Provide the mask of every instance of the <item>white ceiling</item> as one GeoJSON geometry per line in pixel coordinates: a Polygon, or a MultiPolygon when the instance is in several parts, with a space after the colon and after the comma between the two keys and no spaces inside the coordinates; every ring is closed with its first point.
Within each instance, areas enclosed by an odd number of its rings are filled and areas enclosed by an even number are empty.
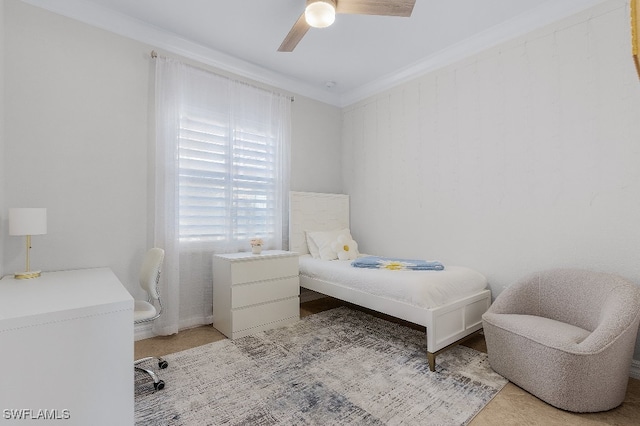
{"type": "Polygon", "coordinates": [[[164,50],[177,53],[281,88],[339,106],[344,106],[426,71],[437,67],[592,6],[605,0],[417,0],[411,18],[352,15],[337,15],[335,24],[325,29],[311,29],[292,53],[277,52],[280,43],[303,11],[306,0],[22,0],[28,3],[143,41],[164,50]],[[336,82],[334,87],[327,87],[326,81],[336,82]]]}

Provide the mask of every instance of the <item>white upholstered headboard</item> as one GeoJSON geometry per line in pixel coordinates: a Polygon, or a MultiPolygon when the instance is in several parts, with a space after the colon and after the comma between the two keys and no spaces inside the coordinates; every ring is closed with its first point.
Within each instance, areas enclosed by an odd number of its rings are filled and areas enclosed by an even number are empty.
{"type": "Polygon", "coordinates": [[[290,192],[289,207],[289,250],[296,252],[301,255],[309,253],[306,241],[305,231],[324,231],[340,229],[349,227],[349,196],[344,194],[337,194],[302,192],[290,192]]]}

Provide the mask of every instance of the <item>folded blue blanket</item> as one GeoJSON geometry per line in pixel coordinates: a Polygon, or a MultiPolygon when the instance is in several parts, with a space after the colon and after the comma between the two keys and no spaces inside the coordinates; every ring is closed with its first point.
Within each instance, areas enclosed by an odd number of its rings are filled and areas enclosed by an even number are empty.
{"type": "Polygon", "coordinates": [[[367,256],[358,258],[351,263],[352,267],[378,269],[401,270],[435,270],[437,271],[444,270],[444,265],[437,261],[431,261],[407,259],[390,258],[374,256],[367,256]]]}

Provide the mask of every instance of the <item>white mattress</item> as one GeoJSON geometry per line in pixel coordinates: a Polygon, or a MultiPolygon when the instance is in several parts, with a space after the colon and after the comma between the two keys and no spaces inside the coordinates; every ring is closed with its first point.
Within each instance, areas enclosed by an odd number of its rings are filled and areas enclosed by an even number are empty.
{"type": "Polygon", "coordinates": [[[422,308],[431,308],[449,303],[460,298],[477,293],[487,288],[487,280],[483,275],[472,269],[459,266],[446,266],[444,271],[428,271],[369,269],[352,267],[350,261],[327,261],[313,258],[309,255],[304,255],[299,258],[300,274],[334,284],[338,286],[353,288],[367,293],[407,303],[422,308]]]}

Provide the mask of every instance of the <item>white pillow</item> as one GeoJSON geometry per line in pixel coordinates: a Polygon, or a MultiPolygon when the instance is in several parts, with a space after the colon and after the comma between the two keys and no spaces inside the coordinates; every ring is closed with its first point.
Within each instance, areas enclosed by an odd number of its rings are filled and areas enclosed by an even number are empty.
{"type": "Polygon", "coordinates": [[[306,236],[306,240],[309,252],[313,258],[320,258],[320,256],[318,247],[313,240],[310,235],[311,231],[305,231],[306,236]]]}
{"type": "Polygon", "coordinates": [[[307,241],[311,255],[315,258],[319,258],[323,260],[334,260],[338,258],[337,253],[332,248],[332,244],[341,236],[348,240],[352,240],[349,228],[330,231],[306,231],[307,241]]]}
{"type": "Polygon", "coordinates": [[[349,239],[345,236],[341,234],[336,241],[334,241],[331,247],[336,252],[338,260],[355,260],[359,255],[357,242],[349,239]]]}

